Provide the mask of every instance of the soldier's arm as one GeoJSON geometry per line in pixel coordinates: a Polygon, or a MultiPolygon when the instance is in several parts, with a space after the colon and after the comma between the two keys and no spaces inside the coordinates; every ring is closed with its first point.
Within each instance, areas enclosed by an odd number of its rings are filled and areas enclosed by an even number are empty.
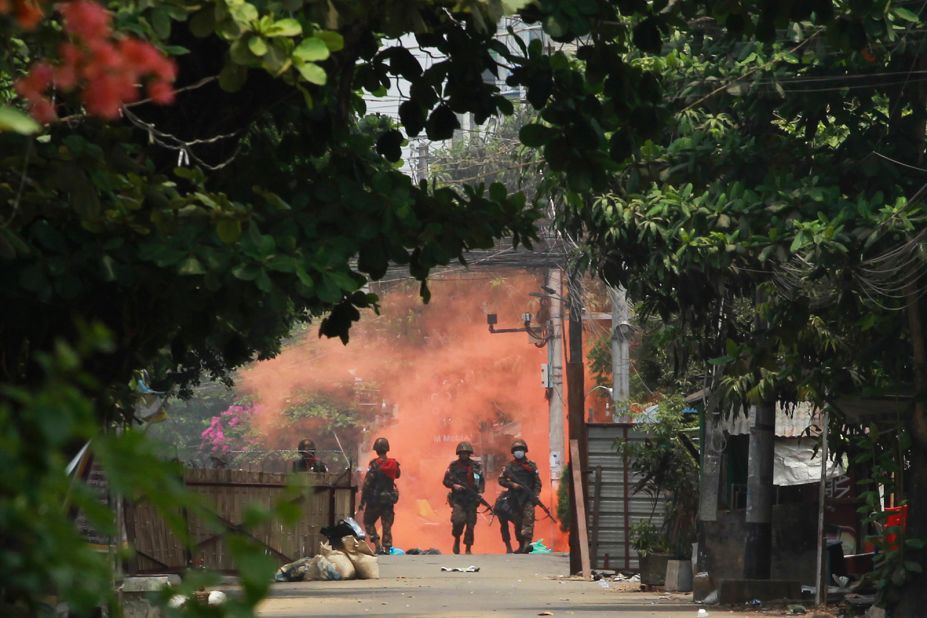
{"type": "Polygon", "coordinates": [[[452,489],[455,483],[454,477],[452,473],[452,469],[450,465],[446,470],[443,480],[443,485],[448,488],[452,489]]]}
{"type": "Polygon", "coordinates": [[[481,494],[485,491],[485,478],[483,472],[480,467],[475,473],[479,474],[479,479],[477,485],[477,492],[481,494]]]}
{"type": "Polygon", "coordinates": [[[542,485],[537,468],[535,468],[533,477],[532,482],[534,495],[538,495],[542,489],[542,485]]]}
{"type": "Polygon", "coordinates": [[[508,473],[507,467],[503,469],[503,470],[499,477],[498,481],[501,486],[508,489],[513,489],[519,486],[511,477],[508,473]]]}
{"type": "Polygon", "coordinates": [[[399,462],[397,460],[397,467],[396,478],[398,479],[401,475],[401,471],[399,462]]]}

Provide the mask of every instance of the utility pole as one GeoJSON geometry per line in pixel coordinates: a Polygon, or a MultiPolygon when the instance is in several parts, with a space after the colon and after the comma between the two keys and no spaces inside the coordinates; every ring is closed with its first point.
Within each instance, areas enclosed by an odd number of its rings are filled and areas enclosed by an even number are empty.
{"type": "Polygon", "coordinates": [[[421,140],[418,144],[417,162],[416,169],[416,181],[420,182],[423,180],[427,180],[428,176],[429,150],[429,142],[426,140],[421,140]]]}
{"type": "Polygon", "coordinates": [[[552,486],[556,495],[561,478],[561,471],[564,460],[563,451],[565,443],[564,426],[563,375],[562,284],[561,269],[552,267],[547,273],[546,287],[556,292],[556,297],[550,297],[550,318],[548,328],[548,372],[550,389],[549,406],[549,435],[550,471],[552,486]]]}
{"type": "MultiPolygon", "coordinates": [[[[584,401],[585,397],[583,347],[582,302],[578,271],[574,268],[569,274],[569,302],[570,318],[568,336],[568,345],[569,355],[567,365],[568,410],[568,426],[570,440],[578,440],[579,461],[575,461],[571,453],[570,460],[571,470],[575,473],[577,465],[581,471],[582,495],[587,495],[586,482],[587,456],[588,452],[585,427],[584,401]]],[[[571,524],[569,536],[570,552],[570,573],[579,573],[582,569],[578,524],[577,504],[575,497],[575,489],[569,493],[570,501],[571,524]]]]}
{"type": "Polygon", "coordinates": [[[771,551],[772,539],[771,530],[773,486],[775,412],[775,400],[758,403],[753,408],[753,420],[750,430],[745,524],[744,577],[748,579],[769,579],[771,571],[771,551]]]}
{"type": "MultiPolygon", "coordinates": [[[[772,542],[771,525],[774,488],[773,484],[776,401],[775,397],[766,396],[752,407],[752,420],[749,437],[748,468],[745,524],[744,577],[748,579],[769,579],[771,572],[771,558],[772,542]]],[[[768,326],[760,311],[765,302],[765,293],[761,288],[756,291],[756,307],[755,332],[761,335],[768,326]]]]}
{"type": "Polygon", "coordinates": [[[613,417],[627,416],[627,407],[630,397],[629,373],[630,369],[629,346],[630,327],[626,291],[623,287],[609,287],[608,292],[611,303],[612,317],[611,349],[613,382],[612,396],[613,406],[613,417]]]}

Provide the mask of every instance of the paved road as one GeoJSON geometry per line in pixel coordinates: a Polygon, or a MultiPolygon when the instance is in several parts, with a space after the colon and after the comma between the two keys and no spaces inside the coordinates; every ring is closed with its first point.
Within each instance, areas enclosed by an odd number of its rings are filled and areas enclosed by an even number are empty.
{"type": "Polygon", "coordinates": [[[260,615],[270,618],[324,616],[438,616],[457,618],[484,616],[529,617],[550,611],[552,616],[620,616],[626,618],[695,618],[698,607],[689,603],[689,595],[668,595],[625,590],[620,592],[616,583],[606,590],[597,583],[567,578],[568,560],[564,554],[542,555],[400,556],[380,557],[381,580],[330,582],[300,582],[275,584],[271,596],[260,608],[260,615]],[[480,567],[479,573],[446,573],[439,570],[443,566],[467,566],[471,564],[480,567]]]}

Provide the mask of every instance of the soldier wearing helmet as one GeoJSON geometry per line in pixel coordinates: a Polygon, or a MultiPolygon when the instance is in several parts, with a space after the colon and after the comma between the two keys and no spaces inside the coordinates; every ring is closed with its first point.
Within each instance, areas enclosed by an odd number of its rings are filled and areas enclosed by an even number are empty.
{"type": "Polygon", "coordinates": [[[446,471],[443,481],[444,486],[451,490],[448,496],[448,502],[452,508],[451,521],[454,540],[453,553],[460,554],[460,536],[464,534],[465,553],[470,554],[474,539],[474,530],[480,497],[486,487],[480,463],[471,459],[473,448],[469,441],[462,441],[457,445],[456,452],[459,458],[451,462],[446,471]]]}
{"type": "MultiPolygon", "coordinates": [[[[534,508],[542,486],[536,464],[527,458],[528,447],[523,439],[515,439],[512,444],[511,451],[514,459],[506,465],[499,478],[499,484],[507,490],[498,499],[505,503],[508,520],[513,522],[519,546],[515,553],[528,553],[533,539],[535,516],[534,508]]],[[[502,536],[508,552],[512,552],[507,521],[502,526],[502,536]]],[[[504,517],[500,513],[500,520],[504,517]]]]}
{"type": "Polygon", "coordinates": [[[310,472],[323,473],[328,471],[327,467],[316,455],[316,446],[313,440],[307,439],[302,439],[298,445],[298,449],[299,459],[293,462],[292,466],[293,472],[310,472]]]}
{"type": "Polygon", "coordinates": [[[394,506],[398,501],[399,493],[394,481],[400,477],[399,461],[386,456],[390,449],[387,438],[380,437],[374,442],[373,449],[378,456],[370,461],[363,485],[359,509],[364,511],[363,520],[367,535],[374,542],[377,553],[389,554],[392,546],[391,528],[394,520],[394,506]],[[377,534],[376,523],[379,519],[381,523],[383,539],[377,534]]]}

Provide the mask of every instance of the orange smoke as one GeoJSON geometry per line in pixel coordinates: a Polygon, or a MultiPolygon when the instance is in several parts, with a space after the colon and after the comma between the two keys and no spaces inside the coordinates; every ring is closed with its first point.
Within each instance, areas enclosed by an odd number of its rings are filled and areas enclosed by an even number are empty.
{"type": "MultiPolygon", "coordinates": [[[[554,511],[549,465],[548,406],[540,379],[540,365],[548,360],[546,349],[534,346],[525,333],[489,334],[485,314],[498,313],[500,328],[521,326],[521,313],[538,311],[538,300],[527,293],[538,291],[544,280],[532,274],[503,275],[474,279],[444,279],[431,282],[433,296],[430,305],[420,303],[417,286],[403,285],[381,293],[381,315],[366,314],[352,331],[349,345],[318,337],[316,328],[275,358],[254,364],[239,375],[239,386],[261,404],[254,424],[270,447],[293,448],[297,436],[281,431],[280,416],[295,398],[314,393],[348,392],[357,383],[378,385],[379,418],[358,429],[364,453],[358,467],[365,470],[373,440],[380,435],[389,438],[392,456],[401,462],[400,494],[393,534],[396,548],[437,548],[444,552],[451,551],[450,514],[442,481],[445,468],[455,458],[454,449],[458,441],[470,440],[487,468],[486,498],[491,504],[500,490],[496,480],[499,468],[511,458],[508,451],[511,438],[520,437],[528,441],[530,458],[538,464],[543,485],[542,500],[554,511]]],[[[502,552],[499,524],[481,516],[477,522],[475,552],[502,552]]],[[[566,550],[565,535],[538,510],[535,537],[558,550],[566,550]]],[[[318,424],[319,438],[327,439],[325,428],[318,424]]]]}

